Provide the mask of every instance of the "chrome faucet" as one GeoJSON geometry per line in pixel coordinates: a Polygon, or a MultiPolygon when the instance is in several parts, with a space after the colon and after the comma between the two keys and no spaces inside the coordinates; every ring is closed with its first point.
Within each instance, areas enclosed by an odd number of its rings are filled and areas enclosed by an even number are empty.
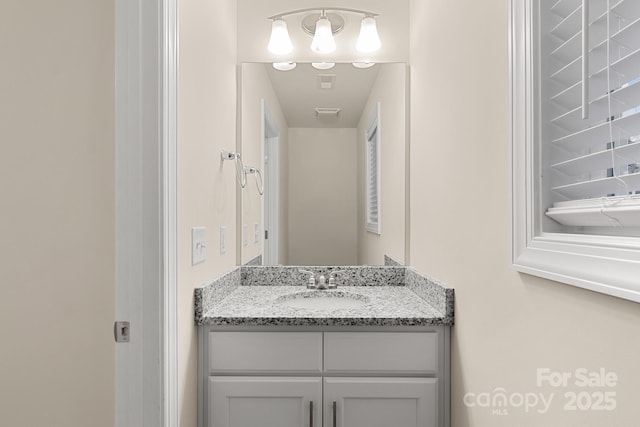
{"type": "Polygon", "coordinates": [[[330,275],[328,283],[328,287],[329,289],[333,289],[337,288],[336,279],[336,277],[335,276],[340,273],[342,273],[346,270],[335,270],[330,272],[330,275]]]}
{"type": "Polygon", "coordinates": [[[316,282],[315,277],[313,272],[308,270],[299,269],[298,272],[309,274],[310,276],[307,283],[307,288],[310,289],[316,289],[316,282]]]}
{"type": "Polygon", "coordinates": [[[319,280],[317,287],[319,289],[326,289],[327,287],[326,283],[326,279],[324,275],[320,275],[319,280]]]}
{"type": "Polygon", "coordinates": [[[330,272],[328,282],[324,274],[321,274],[316,282],[315,273],[309,270],[299,269],[298,272],[309,274],[309,278],[306,286],[309,289],[317,289],[321,290],[326,289],[333,289],[337,288],[336,275],[345,271],[343,270],[335,270],[330,272]]]}

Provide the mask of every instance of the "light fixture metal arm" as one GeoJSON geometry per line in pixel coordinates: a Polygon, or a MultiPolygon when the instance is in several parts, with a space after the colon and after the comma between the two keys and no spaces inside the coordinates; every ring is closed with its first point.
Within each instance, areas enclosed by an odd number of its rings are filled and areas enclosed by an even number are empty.
{"type": "Polygon", "coordinates": [[[314,7],[310,8],[299,9],[278,14],[266,18],[272,20],[280,18],[291,15],[312,11],[338,11],[355,13],[362,14],[366,16],[375,17],[379,16],[380,14],[364,10],[354,9],[350,8],[336,7],[314,7]]]}

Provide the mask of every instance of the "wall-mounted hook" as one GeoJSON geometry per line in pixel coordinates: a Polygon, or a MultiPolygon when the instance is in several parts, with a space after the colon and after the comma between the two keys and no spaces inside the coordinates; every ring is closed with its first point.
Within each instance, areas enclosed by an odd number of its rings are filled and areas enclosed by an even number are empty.
{"type": "Polygon", "coordinates": [[[223,149],[220,153],[221,159],[222,161],[229,160],[235,160],[238,155],[239,157],[239,154],[235,152],[231,152],[224,150],[223,149]]]}

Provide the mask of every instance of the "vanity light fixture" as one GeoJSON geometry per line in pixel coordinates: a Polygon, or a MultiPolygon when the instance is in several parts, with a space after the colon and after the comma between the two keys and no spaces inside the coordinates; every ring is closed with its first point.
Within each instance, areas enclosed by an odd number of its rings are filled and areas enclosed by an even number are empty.
{"type": "Polygon", "coordinates": [[[366,69],[371,67],[375,65],[375,62],[371,62],[368,61],[364,62],[353,62],[352,65],[357,68],[364,69],[366,69]]]}
{"type": "Polygon", "coordinates": [[[315,12],[304,17],[301,24],[304,31],[313,36],[311,50],[317,53],[324,54],[333,53],[336,49],[336,43],[333,36],[344,28],[345,21],[339,14],[330,12],[343,12],[359,14],[363,16],[359,36],[355,46],[358,51],[368,53],[377,51],[382,45],[377,29],[376,18],[379,14],[363,10],[344,8],[306,8],[285,12],[269,17],[272,21],[272,29],[268,49],[272,53],[279,55],[285,55],[293,52],[293,46],[289,36],[286,23],[283,18],[286,16],[308,12],[315,12]]]}
{"type": "Polygon", "coordinates": [[[273,68],[280,71],[290,71],[296,68],[297,64],[297,63],[289,61],[287,62],[276,62],[272,64],[273,68]]]}
{"type": "Polygon", "coordinates": [[[331,23],[327,17],[325,11],[322,11],[320,17],[316,22],[313,40],[311,44],[311,48],[314,52],[324,54],[333,53],[336,49],[336,44],[333,35],[331,23]]]}
{"type": "Polygon", "coordinates": [[[286,22],[280,17],[273,18],[271,36],[268,45],[268,50],[272,53],[278,55],[285,55],[291,53],[293,49],[293,45],[289,36],[286,22]]]}
{"type": "Polygon", "coordinates": [[[327,70],[332,69],[335,65],[335,63],[333,62],[314,62],[312,63],[311,64],[313,68],[320,70],[327,70]]]}
{"type": "Polygon", "coordinates": [[[376,22],[373,16],[365,16],[361,22],[361,30],[356,45],[356,49],[361,52],[368,53],[377,51],[381,46],[381,41],[378,34],[376,22]]]}

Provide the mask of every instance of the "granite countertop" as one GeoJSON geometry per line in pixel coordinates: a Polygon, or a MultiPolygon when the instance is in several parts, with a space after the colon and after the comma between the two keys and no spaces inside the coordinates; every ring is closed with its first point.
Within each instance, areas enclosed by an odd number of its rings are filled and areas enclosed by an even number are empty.
{"type": "Polygon", "coordinates": [[[407,288],[399,286],[347,286],[333,290],[312,290],[308,292],[304,286],[240,286],[204,314],[205,324],[243,325],[350,325],[432,325],[443,321],[443,315],[407,288]],[[361,307],[353,308],[319,309],[289,307],[283,300],[300,293],[309,298],[316,296],[329,296],[349,295],[361,296],[366,299],[361,307]]]}
{"type": "Polygon", "coordinates": [[[298,269],[290,270],[285,267],[238,267],[237,269],[196,290],[195,298],[196,314],[196,323],[200,325],[299,326],[421,326],[453,324],[453,290],[434,282],[414,271],[404,267],[356,267],[351,267],[347,273],[350,277],[349,285],[340,286],[334,290],[308,290],[298,276],[298,269]],[[298,298],[335,297],[346,296],[360,301],[355,308],[320,308],[294,307],[283,301],[298,298]]]}

